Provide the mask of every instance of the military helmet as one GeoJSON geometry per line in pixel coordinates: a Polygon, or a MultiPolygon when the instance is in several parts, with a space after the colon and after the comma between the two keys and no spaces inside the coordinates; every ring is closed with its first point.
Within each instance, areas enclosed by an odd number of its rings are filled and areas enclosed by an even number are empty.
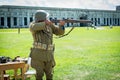
{"type": "Polygon", "coordinates": [[[35,14],[35,22],[37,22],[42,21],[47,19],[49,15],[50,14],[43,10],[37,10],[35,14]]]}

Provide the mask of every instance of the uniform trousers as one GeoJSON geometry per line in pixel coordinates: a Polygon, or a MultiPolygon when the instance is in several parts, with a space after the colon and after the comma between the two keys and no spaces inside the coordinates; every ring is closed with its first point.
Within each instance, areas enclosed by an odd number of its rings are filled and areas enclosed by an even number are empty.
{"type": "Polygon", "coordinates": [[[53,76],[53,61],[43,61],[31,60],[31,63],[32,67],[36,69],[36,80],[42,80],[42,79],[44,75],[44,72],[46,76],[46,80],[52,80],[53,76]]]}
{"type": "Polygon", "coordinates": [[[52,80],[53,78],[53,68],[55,65],[54,55],[54,51],[52,50],[48,50],[48,51],[40,49],[32,48],[31,51],[30,55],[31,59],[31,65],[36,71],[36,80],[42,80],[42,79],[45,73],[46,77],[46,80],[52,80]]]}

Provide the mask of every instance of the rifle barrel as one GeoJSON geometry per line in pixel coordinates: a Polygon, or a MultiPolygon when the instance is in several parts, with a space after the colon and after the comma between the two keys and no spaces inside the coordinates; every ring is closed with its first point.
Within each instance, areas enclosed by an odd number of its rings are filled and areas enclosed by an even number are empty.
{"type": "Polygon", "coordinates": [[[49,20],[54,23],[59,23],[61,21],[65,21],[67,23],[92,23],[94,21],[86,20],[77,20],[69,19],[66,19],[62,20],[49,20]]]}

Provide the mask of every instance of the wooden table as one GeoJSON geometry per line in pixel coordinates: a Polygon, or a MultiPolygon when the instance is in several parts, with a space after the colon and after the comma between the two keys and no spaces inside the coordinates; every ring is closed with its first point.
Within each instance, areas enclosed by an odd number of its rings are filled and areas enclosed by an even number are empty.
{"type": "Polygon", "coordinates": [[[1,74],[0,80],[4,80],[4,76],[3,78],[4,74],[4,71],[13,69],[14,70],[14,74],[15,80],[17,80],[17,70],[20,69],[21,69],[21,76],[22,80],[24,80],[24,69],[25,63],[23,62],[10,62],[8,63],[0,64],[0,76],[1,74]]]}

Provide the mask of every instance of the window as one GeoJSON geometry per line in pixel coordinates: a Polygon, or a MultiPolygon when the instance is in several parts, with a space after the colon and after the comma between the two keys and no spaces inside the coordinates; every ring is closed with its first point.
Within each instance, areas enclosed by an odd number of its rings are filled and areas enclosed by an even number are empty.
{"type": "Polygon", "coordinates": [[[95,18],[95,27],[97,24],[97,18],[95,18]]]}
{"type": "Polygon", "coordinates": [[[17,17],[15,17],[13,18],[14,22],[14,26],[18,25],[17,24],[17,17]]]}
{"type": "Polygon", "coordinates": [[[117,18],[115,18],[115,26],[117,23],[117,18]]]}
{"type": "Polygon", "coordinates": [[[100,24],[100,18],[98,18],[98,24],[100,24]]]}
{"type": "Polygon", "coordinates": [[[106,18],[104,18],[104,26],[106,23],[106,18]]]}
{"type": "Polygon", "coordinates": [[[1,17],[1,26],[4,26],[4,17],[1,17]]]}
{"type": "Polygon", "coordinates": [[[7,17],[7,24],[8,28],[11,28],[11,17],[7,17]]]}
{"type": "MultiPolygon", "coordinates": [[[[57,25],[57,22],[55,22],[55,25],[57,25]]],[[[57,18],[54,19],[57,20],[57,18]]]]}
{"type": "Polygon", "coordinates": [[[113,23],[112,18],[110,18],[110,23],[112,26],[113,23]]]}
{"type": "Polygon", "coordinates": [[[118,17],[118,27],[120,24],[120,19],[118,17]]]}
{"type": "Polygon", "coordinates": [[[31,18],[30,16],[30,22],[34,21],[33,20],[32,16],[31,18]]]}
{"type": "Polygon", "coordinates": [[[52,17],[50,17],[49,20],[52,20],[52,17]]]}
{"type": "Polygon", "coordinates": [[[24,25],[27,25],[27,17],[24,17],[24,25]]]}
{"type": "Polygon", "coordinates": [[[109,18],[107,18],[107,25],[109,25],[109,18]]]}
{"type": "Polygon", "coordinates": [[[91,18],[91,21],[93,21],[93,18],[91,18]]]}

